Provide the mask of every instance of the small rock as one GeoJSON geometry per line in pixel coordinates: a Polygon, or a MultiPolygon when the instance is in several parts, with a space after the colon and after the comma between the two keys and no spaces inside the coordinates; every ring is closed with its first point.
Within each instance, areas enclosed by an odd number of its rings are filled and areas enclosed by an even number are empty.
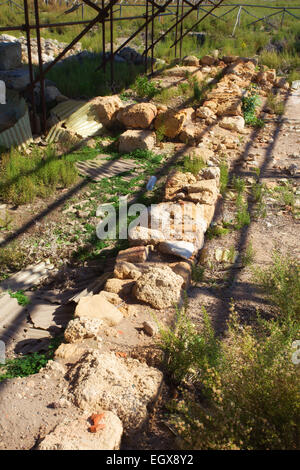
{"type": "Polygon", "coordinates": [[[146,334],[147,334],[150,336],[155,336],[158,332],[159,330],[157,324],[152,321],[144,321],[143,326],[143,328],[146,334]]]}
{"type": "Polygon", "coordinates": [[[159,244],[158,249],[163,253],[172,255],[177,256],[184,259],[190,259],[194,253],[195,252],[195,248],[194,244],[189,242],[183,241],[164,241],[159,244]]]}

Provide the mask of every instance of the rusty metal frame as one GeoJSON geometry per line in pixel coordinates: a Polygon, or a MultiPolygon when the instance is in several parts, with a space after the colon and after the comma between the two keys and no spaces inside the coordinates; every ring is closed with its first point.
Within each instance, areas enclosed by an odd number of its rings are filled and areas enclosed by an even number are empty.
{"type": "MultiPolygon", "coordinates": [[[[24,31],[26,35],[30,84],[28,86],[32,108],[31,119],[34,132],[45,131],[46,125],[45,76],[74,46],[83,36],[89,32],[94,25],[101,24],[102,28],[102,62],[96,70],[105,69],[108,61],[110,65],[110,82],[112,90],[114,90],[114,57],[133,39],[141,32],[145,31],[144,61],[145,73],[147,73],[150,61],[152,75],[154,71],[154,47],[168,34],[173,30],[175,34],[175,40],[171,47],[175,46],[174,51],[176,59],[179,45],[179,56],[182,57],[182,40],[193,28],[184,32],[184,19],[194,11],[199,12],[200,5],[209,3],[213,8],[197,21],[193,27],[197,25],[213,11],[221,5],[224,0],[220,0],[216,3],[211,0],[177,0],[176,5],[170,5],[175,0],[144,0],[145,14],[141,16],[125,17],[115,17],[113,7],[121,0],[102,0],[97,2],[90,0],[80,0],[86,5],[95,11],[95,17],[88,20],[61,22],[46,24],[40,23],[40,9],[38,0],[33,0],[34,24],[30,24],[28,0],[23,0],[24,12],[24,24],[20,26],[14,26],[0,27],[0,31],[24,31]],[[82,24],[83,29],[58,55],[51,63],[45,66],[43,62],[41,38],[41,29],[60,26],[67,27],[82,24]],[[139,19],[145,20],[115,51],[113,45],[113,22],[128,19],[139,19]],[[155,19],[165,15],[174,15],[176,22],[155,40],[155,19]],[[34,89],[37,83],[40,83],[41,106],[41,130],[37,124],[37,113],[34,89]],[[35,72],[32,61],[32,30],[36,34],[38,57],[38,73],[35,72]],[[106,36],[105,25],[109,22],[109,60],[106,56],[106,36]],[[170,7],[174,7],[176,11],[171,12],[170,7]],[[147,60],[150,52],[151,61],[147,60]]],[[[129,3],[123,6],[131,6],[129,3]]]]}

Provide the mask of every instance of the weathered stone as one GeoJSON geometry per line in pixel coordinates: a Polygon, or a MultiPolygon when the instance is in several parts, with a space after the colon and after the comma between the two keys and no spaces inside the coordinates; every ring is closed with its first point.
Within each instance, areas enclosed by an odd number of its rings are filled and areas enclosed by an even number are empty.
{"type": "Polygon", "coordinates": [[[191,185],[187,188],[188,192],[188,198],[194,202],[198,202],[204,204],[215,204],[218,196],[218,191],[217,184],[215,178],[210,180],[203,180],[191,185]]]}
{"type": "Polygon", "coordinates": [[[143,273],[141,277],[137,280],[133,290],[133,295],[139,300],[150,304],[155,308],[160,309],[168,307],[173,305],[180,301],[181,295],[181,287],[183,283],[183,279],[172,271],[172,269],[167,266],[154,266],[149,268],[147,272],[143,273]]]}
{"type": "Polygon", "coordinates": [[[97,294],[98,295],[89,296],[80,298],[80,299],[75,311],[75,316],[80,318],[85,317],[91,319],[98,319],[103,321],[110,326],[116,325],[121,321],[123,317],[120,311],[113,305],[109,302],[101,295],[97,294]]]}
{"type": "Polygon", "coordinates": [[[139,226],[137,226],[129,230],[128,237],[129,235],[129,241],[134,245],[155,245],[164,240],[165,238],[163,233],[159,230],[157,230],[145,227],[139,226]]]}
{"type": "Polygon", "coordinates": [[[71,380],[71,384],[70,394],[76,405],[83,409],[91,410],[93,412],[98,408],[110,410],[121,418],[124,428],[128,432],[134,432],[142,425],[147,416],[147,406],[156,396],[163,377],[160,371],[134,359],[118,357],[112,352],[106,353],[102,353],[95,351],[84,354],[80,360],[73,368],[70,372],[71,380]]]}
{"type": "Polygon", "coordinates": [[[104,428],[95,433],[92,433],[88,431],[90,424],[85,416],[74,419],[66,418],[63,422],[57,425],[54,430],[47,435],[38,446],[38,450],[117,450],[120,448],[120,444],[123,431],[122,423],[116,415],[110,411],[104,411],[104,415],[101,423],[105,424],[104,428]]]}
{"type": "Polygon", "coordinates": [[[105,289],[105,291],[117,294],[121,296],[125,296],[130,295],[132,288],[134,284],[134,281],[129,280],[125,279],[111,278],[113,279],[108,279],[105,285],[104,291],[105,289]]]}
{"type": "Polygon", "coordinates": [[[106,290],[102,290],[99,295],[103,296],[107,301],[118,307],[119,305],[123,303],[123,301],[119,295],[115,293],[104,291],[106,290]]]}
{"type": "Polygon", "coordinates": [[[154,132],[143,130],[128,130],[119,136],[119,151],[124,153],[133,151],[138,149],[147,150],[151,150],[154,148],[156,141],[156,137],[154,132]]]}
{"type": "Polygon", "coordinates": [[[204,169],[203,168],[201,175],[205,180],[215,179],[216,181],[217,186],[219,186],[220,182],[220,168],[218,167],[208,167],[204,169]]]}
{"type": "Polygon", "coordinates": [[[143,246],[133,246],[135,247],[127,248],[129,249],[119,251],[116,261],[117,262],[123,261],[127,261],[133,263],[142,263],[146,261],[148,257],[149,253],[149,247],[143,246]]]}
{"type": "Polygon", "coordinates": [[[56,350],[54,356],[55,360],[61,360],[72,363],[77,362],[82,355],[84,353],[89,349],[80,342],[77,343],[62,343],[56,350]]]}
{"type": "Polygon", "coordinates": [[[184,173],[177,170],[173,170],[168,177],[165,187],[164,200],[171,201],[177,198],[178,193],[191,184],[196,183],[197,180],[193,174],[188,172],[184,173]]]}
{"type": "Polygon", "coordinates": [[[282,77],[278,77],[276,80],[275,84],[278,88],[287,90],[291,87],[290,86],[286,78],[282,77]]]}
{"type": "Polygon", "coordinates": [[[147,335],[151,336],[155,336],[158,332],[159,330],[157,324],[153,321],[152,321],[146,320],[148,321],[144,321],[143,325],[143,329],[147,335]]]}
{"type": "Polygon", "coordinates": [[[117,114],[118,112],[124,105],[122,101],[117,94],[110,96],[101,96],[93,98],[90,102],[93,107],[96,114],[99,120],[105,127],[109,127],[113,126],[116,120],[117,114]]]}
{"type": "Polygon", "coordinates": [[[1,80],[0,81],[0,104],[5,104],[6,102],[6,89],[5,82],[1,80]]]}
{"type": "Polygon", "coordinates": [[[21,47],[20,43],[16,42],[5,42],[0,44],[0,70],[11,70],[20,67],[22,64],[22,54],[21,47]]]}
{"type": "Polygon", "coordinates": [[[76,318],[72,320],[68,323],[67,327],[64,333],[65,340],[69,343],[75,343],[84,339],[89,338],[97,338],[99,335],[101,327],[104,325],[103,321],[95,318],[92,319],[83,317],[81,318],[76,318]]]}
{"type": "Polygon", "coordinates": [[[185,125],[180,133],[179,137],[180,141],[188,145],[193,145],[199,142],[203,134],[203,129],[199,126],[198,125],[193,123],[188,123],[190,124],[185,125]]]}
{"type": "Polygon", "coordinates": [[[219,122],[219,126],[228,130],[233,131],[242,132],[244,131],[245,123],[244,118],[241,116],[236,116],[230,117],[226,116],[222,118],[223,119],[219,122]]]}
{"type": "Polygon", "coordinates": [[[57,97],[61,95],[60,91],[54,86],[47,86],[45,89],[45,99],[48,104],[52,103],[56,101],[57,97]]]}
{"type": "Polygon", "coordinates": [[[210,66],[214,64],[216,60],[215,57],[208,55],[205,56],[200,59],[200,61],[202,65],[206,65],[210,66]]]}
{"type": "Polygon", "coordinates": [[[139,278],[141,274],[141,271],[133,264],[129,262],[124,261],[120,261],[116,263],[114,270],[114,277],[120,279],[131,279],[135,280],[139,278]]]}
{"type": "Polygon", "coordinates": [[[185,56],[182,61],[184,66],[199,66],[199,59],[196,57],[191,55],[189,56],[185,56]]]}
{"type": "Polygon", "coordinates": [[[159,113],[154,122],[154,126],[156,130],[162,130],[165,136],[169,138],[173,138],[177,136],[181,131],[184,123],[186,119],[187,115],[185,111],[168,110],[165,112],[159,113]]]}
{"type": "Polygon", "coordinates": [[[194,253],[195,251],[195,247],[193,243],[184,241],[163,241],[165,242],[161,242],[158,246],[159,251],[163,253],[172,255],[177,256],[184,259],[190,259],[194,253]]]}
{"type": "Polygon", "coordinates": [[[239,58],[238,56],[234,56],[230,55],[231,56],[224,56],[222,57],[222,61],[226,64],[230,64],[236,62],[239,58]]]}
{"type": "Polygon", "coordinates": [[[155,105],[150,103],[138,103],[136,104],[130,105],[122,109],[118,112],[117,119],[127,128],[131,128],[140,129],[138,128],[146,129],[150,126],[157,114],[157,109],[155,105]]]}
{"type": "Polygon", "coordinates": [[[211,119],[215,120],[217,118],[215,114],[209,107],[205,106],[201,106],[196,110],[196,114],[198,118],[199,117],[203,119],[211,119]]]}
{"type": "Polygon", "coordinates": [[[182,286],[185,290],[189,287],[191,279],[192,271],[192,266],[191,262],[183,261],[179,261],[181,262],[173,263],[169,264],[169,266],[175,273],[179,275],[183,278],[184,282],[182,286]]]}

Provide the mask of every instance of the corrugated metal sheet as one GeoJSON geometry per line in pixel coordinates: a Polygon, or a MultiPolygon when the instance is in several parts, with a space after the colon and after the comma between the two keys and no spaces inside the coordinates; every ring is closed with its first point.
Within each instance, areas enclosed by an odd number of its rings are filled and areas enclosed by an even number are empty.
{"type": "Polygon", "coordinates": [[[82,101],[69,100],[59,104],[51,110],[51,114],[58,118],[61,121],[53,127],[49,132],[46,140],[50,143],[59,140],[67,128],[67,130],[77,134],[83,138],[98,135],[104,127],[98,120],[94,113],[92,105],[88,102],[87,103],[82,101]]]}
{"type": "Polygon", "coordinates": [[[20,107],[24,113],[14,126],[0,133],[0,144],[6,148],[10,149],[11,147],[24,146],[30,143],[33,139],[30,122],[28,111],[27,107],[23,98],[20,102],[20,107]]]}

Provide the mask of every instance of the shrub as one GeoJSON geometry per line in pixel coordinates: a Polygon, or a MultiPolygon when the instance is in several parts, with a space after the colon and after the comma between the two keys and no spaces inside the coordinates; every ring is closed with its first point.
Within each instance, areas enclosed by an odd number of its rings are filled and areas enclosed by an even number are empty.
{"type": "MultiPolygon", "coordinates": [[[[242,326],[238,320],[236,313],[232,307],[227,336],[216,351],[217,355],[211,363],[211,356],[205,355],[206,361],[194,359],[194,374],[190,376],[189,386],[181,389],[179,399],[171,402],[168,407],[171,414],[169,419],[178,434],[180,448],[199,450],[204,449],[242,449],[246,450],[261,449],[297,449],[299,444],[298,435],[298,427],[300,408],[300,377],[291,359],[292,343],[299,333],[299,327],[295,325],[280,325],[275,321],[269,322],[258,319],[258,327],[242,326]]],[[[185,338],[185,344],[189,346],[189,338],[185,338]]],[[[205,335],[205,325],[201,335],[205,335]]],[[[206,334],[211,335],[210,330],[206,334]]]]}
{"type": "Polygon", "coordinates": [[[192,173],[195,176],[199,175],[198,174],[206,165],[201,157],[197,157],[193,155],[192,156],[186,155],[183,162],[184,171],[192,173]]]}
{"type": "Polygon", "coordinates": [[[263,127],[264,125],[264,121],[260,119],[256,116],[256,109],[260,104],[261,102],[259,96],[255,91],[254,89],[250,89],[249,94],[248,96],[244,96],[242,100],[242,106],[245,122],[248,125],[256,127],[263,127]]]}
{"type": "Polygon", "coordinates": [[[300,322],[300,263],[290,255],[283,256],[278,251],[274,251],[272,259],[272,263],[269,268],[261,269],[256,269],[255,274],[255,278],[265,293],[267,297],[278,309],[278,315],[283,319],[291,318],[300,322]]]}
{"type": "Polygon", "coordinates": [[[159,91],[155,85],[153,81],[149,81],[149,79],[145,76],[138,76],[133,87],[139,97],[143,98],[145,97],[149,99],[153,98],[158,92],[159,91]]]}
{"type": "Polygon", "coordinates": [[[203,318],[205,327],[201,335],[187,316],[185,306],[181,309],[177,309],[176,327],[174,331],[170,328],[160,327],[161,342],[160,346],[165,353],[165,365],[167,369],[170,380],[176,384],[180,384],[190,374],[194,374],[194,368],[200,364],[204,365],[208,363],[214,363],[218,355],[218,350],[219,344],[215,337],[210,321],[205,309],[203,309],[203,318]]]}

